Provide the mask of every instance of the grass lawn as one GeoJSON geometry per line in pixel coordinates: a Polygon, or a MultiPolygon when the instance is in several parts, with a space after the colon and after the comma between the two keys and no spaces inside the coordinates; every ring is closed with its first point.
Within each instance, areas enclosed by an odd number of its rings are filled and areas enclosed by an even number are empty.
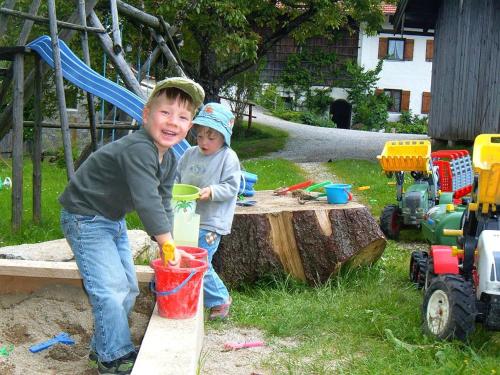
{"type": "Polygon", "coordinates": [[[232,138],[231,146],[237,153],[241,161],[242,160],[252,158],[256,158],[283,148],[286,142],[288,135],[286,132],[253,122],[250,130],[248,131],[243,130],[235,131],[232,138]]]}
{"type": "MultiPolygon", "coordinates": [[[[277,276],[231,291],[235,302],[231,320],[235,325],[262,328],[270,342],[286,339],[289,344],[283,353],[272,355],[265,364],[273,374],[500,374],[500,332],[485,332],[480,325],[468,344],[437,341],[423,335],[420,328],[422,293],[411,286],[407,276],[410,252],[398,243],[390,241],[383,256],[374,266],[345,272],[324,285],[312,288],[297,281],[283,276],[277,276]]],[[[0,246],[62,238],[59,226],[59,208],[57,197],[66,184],[65,170],[45,163],[43,173],[43,221],[41,226],[31,225],[31,164],[27,158],[25,165],[25,221],[22,232],[13,235],[10,230],[10,190],[0,190],[0,246]]],[[[327,164],[337,176],[355,187],[370,186],[369,190],[354,192],[370,206],[374,215],[378,215],[384,205],[395,201],[395,187],[386,184],[389,180],[380,172],[378,164],[365,161],[340,161],[327,164]]],[[[259,175],[258,189],[270,189],[302,181],[305,175],[296,165],[284,160],[252,160],[242,162],[246,169],[259,175]]],[[[0,161],[0,177],[11,176],[10,168],[0,161]]],[[[130,214],[128,218],[130,228],[139,228],[137,218],[130,214]]],[[[208,323],[213,328],[224,327],[222,323],[208,323]]]]}

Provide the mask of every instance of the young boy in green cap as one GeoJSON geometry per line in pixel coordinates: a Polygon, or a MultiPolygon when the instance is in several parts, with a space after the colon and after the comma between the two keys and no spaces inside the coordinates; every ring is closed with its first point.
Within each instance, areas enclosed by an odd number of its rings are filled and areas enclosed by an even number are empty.
{"type": "MultiPolygon", "coordinates": [[[[197,109],[203,102],[204,94],[202,87],[193,81],[182,77],[175,77],[159,82],[151,94],[143,110],[143,126],[138,131],[106,145],[94,153],[83,163],[58,199],[62,206],[61,223],[64,234],[73,252],[91,304],[94,320],[94,330],[91,342],[91,355],[96,356],[99,374],[130,374],[137,355],[131,337],[128,318],[139,292],[138,285],[126,228],[125,214],[135,210],[138,214],[147,233],[155,238],[160,249],[165,242],[172,241],[173,216],[170,203],[177,164],[172,147],[184,139],[192,124],[192,119],[197,109]]],[[[179,254],[177,250],[173,264],[178,262],[179,254]]]]}
{"type": "Polygon", "coordinates": [[[196,206],[196,211],[200,216],[200,229],[198,245],[208,251],[209,267],[204,277],[204,306],[210,309],[209,320],[224,319],[228,316],[232,300],[225,285],[215,271],[212,265],[212,257],[217,250],[222,236],[230,233],[234,214],[241,176],[239,160],[236,154],[230,147],[234,116],[228,108],[218,103],[208,103],[200,111],[193,121],[197,142],[197,146],[188,149],[179,160],[177,179],[180,183],[190,184],[201,188],[199,201],[196,206]]]}

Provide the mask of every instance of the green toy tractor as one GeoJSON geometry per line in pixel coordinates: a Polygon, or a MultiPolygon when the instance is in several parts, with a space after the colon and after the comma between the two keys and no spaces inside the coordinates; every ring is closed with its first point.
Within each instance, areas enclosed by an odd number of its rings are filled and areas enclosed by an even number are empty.
{"type": "Polygon", "coordinates": [[[387,141],[382,154],[377,156],[384,171],[388,177],[396,176],[396,194],[397,204],[388,205],[384,208],[380,218],[380,226],[386,237],[397,240],[402,226],[420,226],[427,211],[437,203],[437,175],[432,169],[431,157],[430,153],[431,147],[430,142],[426,140],[416,141],[387,141]],[[410,173],[414,183],[404,191],[403,187],[405,178],[405,173],[410,173]]]}
{"type": "Polygon", "coordinates": [[[469,155],[466,150],[448,150],[432,152],[430,142],[426,140],[420,141],[390,141],[386,143],[383,152],[378,157],[382,168],[389,177],[395,176],[396,182],[396,197],[398,204],[392,204],[385,207],[381,215],[380,222],[381,229],[388,238],[397,239],[403,226],[421,227],[425,239],[432,244],[456,245],[456,239],[443,236],[442,229],[460,229],[460,219],[468,201],[459,199],[471,192],[473,178],[472,167],[469,155]],[[409,173],[413,180],[412,184],[404,191],[405,173],[409,173]]]}

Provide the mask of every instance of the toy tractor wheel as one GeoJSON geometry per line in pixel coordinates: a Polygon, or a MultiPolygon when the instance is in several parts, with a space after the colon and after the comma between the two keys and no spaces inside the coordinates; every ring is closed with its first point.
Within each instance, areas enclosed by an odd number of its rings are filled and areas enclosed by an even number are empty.
{"type": "Polygon", "coordinates": [[[425,292],[423,306],[423,328],[425,333],[435,336],[440,339],[457,339],[465,341],[474,330],[475,326],[475,317],[476,313],[475,298],[471,283],[464,280],[462,276],[458,275],[439,275],[433,279],[429,287],[425,292]]]}
{"type": "Polygon", "coordinates": [[[401,221],[400,210],[398,205],[387,205],[384,209],[381,215],[380,220],[380,225],[383,232],[387,238],[392,239],[398,239],[401,228],[401,221]]]}
{"type": "Polygon", "coordinates": [[[428,253],[423,251],[414,251],[411,255],[409,275],[410,275],[410,279],[415,285],[419,289],[423,288],[425,284],[426,278],[427,269],[428,261],[428,253]]]}

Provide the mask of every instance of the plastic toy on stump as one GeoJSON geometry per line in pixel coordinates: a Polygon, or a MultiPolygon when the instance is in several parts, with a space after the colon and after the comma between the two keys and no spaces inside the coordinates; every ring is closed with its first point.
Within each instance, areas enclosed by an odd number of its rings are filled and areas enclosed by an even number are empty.
{"type": "Polygon", "coordinates": [[[416,266],[413,253],[410,267],[410,279],[420,287],[425,287],[423,307],[423,327],[425,332],[441,339],[455,339],[466,340],[474,330],[476,321],[482,322],[487,329],[500,330],[500,253],[497,248],[500,240],[500,134],[484,134],[476,137],[473,154],[474,180],[471,200],[463,214],[460,230],[443,230],[445,235],[457,236],[457,246],[433,245],[429,252],[419,252],[421,266],[416,266]]]}
{"type": "Polygon", "coordinates": [[[397,239],[403,225],[412,226],[420,226],[427,211],[436,204],[437,196],[437,176],[432,167],[430,142],[426,140],[410,141],[386,141],[382,154],[377,157],[382,168],[388,177],[396,176],[396,194],[397,204],[392,204],[385,207],[381,215],[380,222],[381,229],[388,238],[397,239]],[[410,173],[414,181],[404,192],[403,188],[405,172],[410,173]]]}
{"type": "Polygon", "coordinates": [[[256,184],[258,180],[258,176],[249,172],[245,171],[241,171],[241,175],[240,188],[238,194],[243,196],[246,197],[252,197],[255,193],[254,188],[255,182],[256,184]]]}

